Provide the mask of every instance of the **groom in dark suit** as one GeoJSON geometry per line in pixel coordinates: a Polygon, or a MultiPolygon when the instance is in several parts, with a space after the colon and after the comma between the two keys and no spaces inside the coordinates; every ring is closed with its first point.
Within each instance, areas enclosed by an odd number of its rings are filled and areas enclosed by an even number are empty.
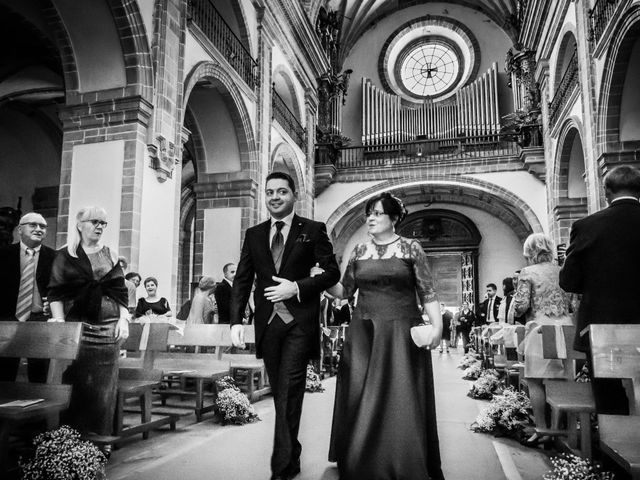
{"type": "MultiPolygon", "coordinates": [[[[55,256],[54,250],[42,244],[47,232],[47,221],[39,214],[31,212],[26,214],[21,218],[18,226],[19,242],[0,248],[0,308],[0,321],[47,321],[48,317],[44,312],[46,292],[50,279],[53,260],[55,256]]],[[[30,382],[45,382],[49,361],[40,359],[28,359],[28,377],[30,382]]],[[[0,361],[0,380],[15,381],[18,368],[19,358],[5,358],[0,361]]]]}
{"type": "MultiPolygon", "coordinates": [[[[582,294],[577,316],[576,334],[574,349],[590,353],[589,336],[581,336],[580,332],[591,324],[640,324],[637,304],[640,293],[640,283],[637,278],[640,267],[640,170],[629,166],[619,166],[610,171],[604,179],[605,194],[609,207],[575,222],[572,227],[565,260],[559,276],[560,286],[567,292],[582,294]]],[[[594,378],[592,382],[597,412],[604,414],[628,414],[628,400],[621,381],[617,379],[594,378]]]]}
{"type": "Polygon", "coordinates": [[[244,345],[242,319],[255,277],[257,281],[254,297],[255,303],[255,318],[256,356],[264,359],[273,394],[276,414],[274,446],[271,460],[272,480],[291,479],[300,472],[301,446],[297,439],[306,381],[306,369],[309,359],[320,356],[319,303],[321,292],[339,281],[339,271],[324,224],[297,216],[293,210],[296,199],[295,183],[290,176],[281,172],[273,172],[266,177],[266,205],[272,219],[247,229],[233,286],[230,317],[232,342],[236,346],[244,345]],[[321,274],[310,278],[310,269],[317,264],[325,271],[321,274]]]}

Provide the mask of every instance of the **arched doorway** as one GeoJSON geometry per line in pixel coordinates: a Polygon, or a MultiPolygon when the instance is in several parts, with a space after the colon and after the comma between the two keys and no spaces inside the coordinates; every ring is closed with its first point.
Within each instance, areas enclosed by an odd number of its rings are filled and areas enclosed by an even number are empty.
{"type": "Polygon", "coordinates": [[[434,279],[439,291],[439,300],[449,306],[458,306],[463,301],[475,304],[478,299],[478,293],[477,260],[480,242],[482,238],[475,223],[466,216],[454,211],[442,209],[430,209],[416,212],[410,215],[397,227],[397,233],[402,236],[419,240],[427,256],[434,279]]]}

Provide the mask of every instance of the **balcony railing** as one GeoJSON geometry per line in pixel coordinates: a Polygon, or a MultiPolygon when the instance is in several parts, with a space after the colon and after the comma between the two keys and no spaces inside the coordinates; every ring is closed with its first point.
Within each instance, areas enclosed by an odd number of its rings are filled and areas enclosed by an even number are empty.
{"type": "Polygon", "coordinates": [[[275,90],[272,90],[272,118],[275,119],[297,145],[305,152],[305,148],[306,132],[298,120],[275,90]]]}
{"type": "Polygon", "coordinates": [[[210,0],[189,0],[189,17],[212,43],[232,67],[241,77],[250,89],[254,90],[258,83],[259,77],[258,63],[253,58],[214,6],[210,0]]]}
{"type": "Polygon", "coordinates": [[[333,164],[339,169],[370,167],[392,167],[402,165],[410,165],[429,164],[441,162],[468,162],[499,157],[517,157],[522,149],[513,141],[508,141],[498,135],[484,135],[486,136],[463,137],[406,142],[372,146],[356,146],[333,149],[327,145],[316,145],[316,164],[333,164]]]}
{"type": "Polygon", "coordinates": [[[597,45],[611,19],[620,0],[596,0],[593,8],[589,10],[590,29],[589,38],[597,45]]]}
{"type": "Polygon", "coordinates": [[[579,78],[578,71],[577,49],[573,54],[558,86],[552,101],[549,105],[549,120],[550,126],[555,126],[561,112],[565,106],[574,88],[578,83],[579,78]]]}

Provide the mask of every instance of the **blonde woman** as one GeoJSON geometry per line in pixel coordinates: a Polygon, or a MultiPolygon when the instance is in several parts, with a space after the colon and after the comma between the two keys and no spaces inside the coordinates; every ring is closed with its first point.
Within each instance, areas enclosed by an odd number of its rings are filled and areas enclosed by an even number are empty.
{"type": "Polygon", "coordinates": [[[193,324],[200,324],[211,323],[211,318],[213,317],[214,307],[209,297],[216,285],[215,280],[211,277],[207,276],[203,276],[200,280],[197,288],[192,299],[189,315],[186,321],[186,325],[193,324]]]}
{"type": "Polygon", "coordinates": [[[82,432],[110,435],[112,431],[117,386],[119,343],[128,337],[128,293],[124,280],[124,274],[118,262],[117,252],[102,244],[102,236],[107,224],[107,214],[102,207],[84,207],[77,212],[75,225],[69,232],[67,247],[58,252],[52,268],[52,275],[48,293],[53,321],[75,321],[83,323],[80,351],[77,359],[65,373],[65,382],[73,384],[73,392],[67,422],[82,432]]]}
{"type": "MultiPolygon", "coordinates": [[[[559,274],[560,268],[554,261],[555,248],[552,240],[541,232],[528,236],[523,247],[523,254],[529,265],[522,269],[519,275],[516,292],[512,301],[515,316],[524,316],[526,329],[524,344],[525,371],[536,427],[547,428],[545,416],[546,398],[543,378],[565,377],[563,361],[543,359],[542,337],[539,333],[540,325],[572,325],[572,319],[569,313],[569,296],[559,287],[559,274]]],[[[535,446],[551,439],[535,434],[522,443],[528,446],[535,446]]]]}

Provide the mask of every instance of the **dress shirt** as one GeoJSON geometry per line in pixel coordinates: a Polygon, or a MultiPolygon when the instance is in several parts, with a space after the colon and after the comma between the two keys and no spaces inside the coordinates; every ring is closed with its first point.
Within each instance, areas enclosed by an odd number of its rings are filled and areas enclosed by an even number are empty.
{"type": "MultiPolygon", "coordinates": [[[[34,250],[33,262],[35,262],[33,296],[31,310],[32,313],[39,313],[43,312],[43,303],[38,287],[36,279],[39,256],[41,245],[38,246],[31,249],[34,250]]],[[[20,245],[20,271],[23,271],[27,262],[27,247],[21,240],[20,245]]]]}
{"type": "Polygon", "coordinates": [[[622,197],[615,198],[615,199],[611,201],[611,204],[621,200],[631,200],[640,201],[639,199],[633,196],[620,196],[622,197]]]}
{"type": "Polygon", "coordinates": [[[493,311],[493,305],[495,300],[495,296],[488,299],[487,308],[486,321],[489,322],[494,322],[497,320],[494,318],[493,311]]]}
{"type": "Polygon", "coordinates": [[[275,223],[278,221],[283,221],[284,225],[281,230],[283,238],[283,245],[286,244],[287,239],[290,231],[293,220],[294,212],[292,211],[289,215],[279,220],[272,217],[271,220],[271,226],[269,236],[269,246],[271,246],[273,238],[277,230],[275,223]]]}

